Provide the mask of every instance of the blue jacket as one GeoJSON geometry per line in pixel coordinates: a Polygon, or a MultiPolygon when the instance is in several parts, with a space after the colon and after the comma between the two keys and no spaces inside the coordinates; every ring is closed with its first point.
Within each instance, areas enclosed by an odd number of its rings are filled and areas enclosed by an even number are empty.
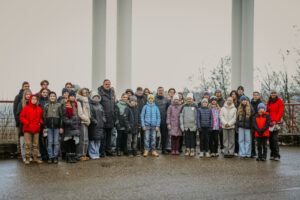
{"type": "Polygon", "coordinates": [[[198,107],[197,116],[197,127],[200,128],[206,127],[207,128],[212,128],[213,126],[213,119],[212,110],[210,108],[206,107],[200,107],[199,109],[198,107]]]}
{"type": "Polygon", "coordinates": [[[143,108],[141,114],[141,123],[142,127],[149,126],[155,126],[159,127],[161,121],[160,112],[157,106],[156,106],[154,102],[152,105],[147,102],[147,103],[143,108]]]}

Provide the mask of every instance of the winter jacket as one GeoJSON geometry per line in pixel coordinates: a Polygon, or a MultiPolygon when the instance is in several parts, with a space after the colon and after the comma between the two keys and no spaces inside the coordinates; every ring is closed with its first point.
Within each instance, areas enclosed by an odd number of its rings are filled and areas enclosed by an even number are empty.
{"type": "Polygon", "coordinates": [[[132,106],[130,105],[125,108],[124,117],[125,124],[126,130],[127,133],[136,134],[137,134],[139,130],[141,127],[141,120],[139,111],[137,106],[132,106]]]}
{"type": "Polygon", "coordinates": [[[200,107],[199,109],[198,107],[197,118],[197,125],[198,129],[205,128],[212,128],[213,126],[213,118],[211,109],[207,107],[200,107]]]}
{"type": "Polygon", "coordinates": [[[89,126],[90,122],[91,113],[90,112],[90,106],[88,97],[80,96],[82,95],[77,94],[76,96],[78,108],[78,114],[81,120],[81,123],[87,126],[89,126]]]}
{"type": "Polygon", "coordinates": [[[43,112],[44,126],[43,128],[48,129],[46,128],[53,129],[63,128],[62,117],[62,111],[61,104],[56,101],[54,102],[50,102],[44,106],[43,112]]]}
{"type": "Polygon", "coordinates": [[[155,98],[155,103],[158,108],[159,108],[161,119],[161,124],[164,124],[165,126],[166,122],[167,114],[167,110],[169,106],[171,103],[171,101],[167,99],[167,98],[163,96],[158,96],[158,94],[155,98]]]}
{"type": "Polygon", "coordinates": [[[145,104],[146,106],[147,100],[146,94],[145,96],[144,94],[140,96],[136,95],[137,99],[137,105],[139,112],[140,114],[143,108],[145,104]]]}
{"type": "Polygon", "coordinates": [[[102,86],[98,88],[98,94],[99,94],[101,98],[101,102],[100,102],[102,105],[104,110],[106,121],[104,125],[104,128],[113,128],[115,124],[116,118],[116,108],[114,98],[114,91],[110,89],[108,90],[104,89],[104,87],[102,86]]]}
{"type": "Polygon", "coordinates": [[[141,123],[142,127],[151,126],[159,127],[160,126],[161,118],[159,108],[154,104],[156,103],[150,104],[147,101],[147,103],[143,108],[141,114],[141,123]]]}
{"type": "Polygon", "coordinates": [[[172,136],[182,136],[182,132],[180,128],[180,114],[182,109],[182,105],[180,104],[176,104],[175,105],[174,100],[171,105],[168,107],[167,114],[167,124],[171,126],[171,128],[168,132],[169,135],[172,136]]]}
{"type": "Polygon", "coordinates": [[[125,115],[124,117],[125,110],[128,106],[129,105],[125,102],[121,100],[117,103],[117,108],[116,106],[117,112],[117,119],[116,124],[117,130],[124,130],[126,129],[125,122],[125,115]]]}
{"type": "Polygon", "coordinates": [[[90,140],[100,140],[104,138],[104,125],[106,120],[105,117],[103,108],[100,102],[96,102],[92,100],[91,99],[89,103],[90,105],[91,118],[90,121],[91,122],[88,128],[89,141],[90,140]]]}
{"type": "Polygon", "coordinates": [[[226,102],[221,110],[220,117],[222,125],[222,128],[225,129],[231,129],[235,128],[236,116],[237,109],[235,107],[233,103],[232,103],[229,107],[226,102]],[[227,124],[230,126],[227,128],[225,127],[226,123],[227,124]]]}
{"type": "Polygon", "coordinates": [[[269,112],[270,116],[271,122],[274,121],[280,123],[281,123],[281,119],[284,111],[284,105],[283,101],[279,98],[278,98],[274,101],[276,102],[270,101],[268,101],[267,104],[267,112],[269,112]]]}
{"type": "Polygon", "coordinates": [[[43,110],[44,108],[44,106],[49,103],[49,99],[50,98],[46,97],[39,96],[39,105],[43,110]]]}
{"type": "Polygon", "coordinates": [[[13,112],[15,119],[16,125],[18,128],[20,124],[19,121],[17,114],[17,110],[20,103],[21,104],[23,96],[24,91],[21,89],[18,94],[19,95],[16,95],[14,100],[13,107],[13,112]]]}
{"type": "Polygon", "coordinates": [[[270,122],[271,122],[269,113],[265,112],[263,113],[259,113],[255,114],[255,115],[253,119],[253,125],[255,132],[255,137],[269,137],[269,130],[270,122]]]}
{"type": "Polygon", "coordinates": [[[31,98],[34,96],[39,97],[36,95],[31,95],[28,102],[28,105],[24,107],[20,115],[20,121],[23,125],[23,133],[27,132],[35,134],[40,132],[42,124],[43,124],[43,110],[39,106],[31,104],[31,98]]]}
{"type": "MultiPolygon", "coordinates": [[[[238,128],[251,129],[252,125],[252,119],[254,115],[254,110],[250,104],[250,115],[247,119],[246,114],[246,106],[243,107],[243,108],[242,116],[241,119],[237,112],[237,126],[238,128]]],[[[239,105],[242,106],[244,105],[239,105]]]]}
{"type": "MultiPolygon", "coordinates": [[[[18,105],[16,116],[16,124],[18,124],[17,127],[19,127],[19,137],[22,136],[24,136],[23,129],[23,125],[20,121],[20,115],[23,109],[22,100],[18,105]]],[[[25,105],[28,105],[28,101],[27,104],[25,105]]]]}
{"type": "Polygon", "coordinates": [[[255,102],[253,98],[251,101],[251,106],[253,107],[255,115],[256,114],[258,113],[258,104],[261,103],[261,99],[259,99],[256,101],[255,102]]]}
{"type": "Polygon", "coordinates": [[[77,108],[75,112],[74,111],[71,105],[71,103],[69,99],[68,101],[62,108],[64,128],[64,136],[67,137],[78,136],[80,135],[81,121],[81,120],[78,114],[78,107],[77,102],[75,102],[76,108],[77,108]]]}
{"type": "Polygon", "coordinates": [[[182,110],[180,116],[180,126],[182,131],[184,131],[190,129],[190,131],[196,131],[197,129],[197,105],[194,103],[190,103],[192,104],[184,104],[182,108],[182,110]]]}
{"type": "Polygon", "coordinates": [[[220,108],[222,108],[224,106],[225,100],[223,98],[219,98],[218,97],[217,102],[220,108]]]}
{"type": "Polygon", "coordinates": [[[212,130],[220,130],[221,128],[220,112],[220,109],[216,106],[212,106],[211,111],[212,109],[213,122],[213,126],[212,130]]]}

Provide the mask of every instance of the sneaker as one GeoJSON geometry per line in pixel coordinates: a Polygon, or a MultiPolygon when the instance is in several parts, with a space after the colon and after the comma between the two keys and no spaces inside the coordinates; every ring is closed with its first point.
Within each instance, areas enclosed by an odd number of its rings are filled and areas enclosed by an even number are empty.
{"type": "Polygon", "coordinates": [[[272,156],[271,155],[270,160],[274,160],[274,157],[272,156]]]}
{"type": "Polygon", "coordinates": [[[221,153],[224,154],[224,149],[221,149],[221,153]]]}
{"type": "Polygon", "coordinates": [[[260,158],[256,158],[256,161],[262,161],[262,159],[260,158]]]}
{"type": "Polygon", "coordinates": [[[174,151],[173,149],[171,152],[172,155],[175,155],[176,153],[175,149],[174,151]]]}
{"type": "Polygon", "coordinates": [[[47,162],[49,163],[47,164],[52,164],[53,163],[53,159],[51,158],[49,158],[47,162]]]}
{"type": "Polygon", "coordinates": [[[266,161],[266,159],[265,158],[261,158],[261,161],[266,161]]]}
{"type": "Polygon", "coordinates": [[[149,152],[149,150],[144,150],[144,152],[143,156],[146,157],[148,156],[149,152]]]}
{"type": "Polygon", "coordinates": [[[180,154],[179,150],[175,150],[175,155],[180,155],[180,154]]]}
{"type": "Polygon", "coordinates": [[[279,157],[275,157],[274,160],[275,161],[279,161],[280,160],[279,157]]]}
{"type": "Polygon", "coordinates": [[[211,154],[208,152],[206,152],[205,155],[208,159],[209,158],[211,157],[211,154]]]}
{"type": "Polygon", "coordinates": [[[190,152],[191,153],[189,148],[187,148],[186,151],[185,156],[190,156],[190,152]]]}
{"type": "Polygon", "coordinates": [[[203,158],[204,154],[203,152],[200,152],[200,158],[203,158]]]}
{"type": "Polygon", "coordinates": [[[55,164],[58,164],[58,158],[56,156],[53,160],[54,165],[55,164]]]}
{"type": "Polygon", "coordinates": [[[219,157],[219,153],[215,153],[215,157],[219,157]]]}
{"type": "Polygon", "coordinates": [[[195,149],[192,148],[190,153],[190,157],[194,157],[195,155],[195,149]]]}
{"type": "Polygon", "coordinates": [[[215,157],[215,153],[211,153],[211,157],[215,157]]]}
{"type": "Polygon", "coordinates": [[[236,153],[234,153],[234,156],[237,157],[239,155],[236,153]]]}
{"type": "Polygon", "coordinates": [[[152,151],[152,156],[157,157],[160,155],[155,151],[152,151]]]}

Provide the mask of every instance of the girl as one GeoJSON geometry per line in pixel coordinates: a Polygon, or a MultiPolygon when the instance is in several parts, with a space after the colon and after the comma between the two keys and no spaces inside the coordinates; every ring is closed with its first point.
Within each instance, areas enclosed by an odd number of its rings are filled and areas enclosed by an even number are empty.
{"type": "Polygon", "coordinates": [[[201,159],[204,155],[204,153],[206,157],[211,157],[210,153],[208,152],[209,140],[209,131],[212,129],[213,125],[213,121],[212,112],[210,108],[208,108],[208,99],[204,98],[201,102],[201,106],[198,110],[197,115],[197,126],[199,131],[200,137],[200,157],[201,159]]]}
{"type": "Polygon", "coordinates": [[[64,133],[64,149],[66,153],[66,161],[69,163],[73,163],[77,162],[75,155],[76,150],[76,146],[79,142],[79,138],[81,127],[81,121],[78,114],[78,106],[76,100],[76,94],[74,91],[70,91],[69,94],[69,98],[67,102],[63,107],[63,113],[64,133]]]}
{"type": "Polygon", "coordinates": [[[43,123],[43,112],[41,108],[38,103],[38,96],[36,95],[31,95],[28,101],[28,105],[24,107],[20,115],[20,121],[23,125],[23,129],[25,145],[25,159],[26,157],[25,163],[26,165],[30,164],[30,149],[32,145],[33,161],[34,162],[39,164],[43,162],[37,158],[38,156],[39,133],[41,129],[41,127],[43,123]]]}
{"type": "MultiPolygon", "coordinates": [[[[50,90],[48,88],[49,83],[47,80],[43,80],[41,83],[42,88],[39,93],[39,106],[43,109],[46,104],[49,103],[49,94],[50,90]]],[[[47,135],[45,134],[43,134],[43,127],[42,127],[40,132],[39,141],[39,150],[43,161],[48,161],[49,157],[48,158],[47,145],[47,135]]]]}
{"type": "Polygon", "coordinates": [[[50,92],[49,99],[49,103],[44,106],[43,118],[44,120],[44,134],[47,133],[48,145],[48,154],[49,158],[48,163],[53,163],[57,164],[58,163],[58,159],[59,139],[59,134],[63,134],[62,123],[62,115],[61,104],[58,103],[56,99],[57,99],[56,94],[55,92],[50,92]]]}
{"type": "Polygon", "coordinates": [[[166,120],[168,128],[168,133],[171,137],[171,150],[172,148],[171,154],[175,155],[179,155],[180,139],[182,137],[182,133],[180,127],[180,113],[182,109],[182,106],[180,102],[179,103],[179,98],[178,94],[176,94],[173,96],[173,100],[171,104],[168,108],[167,113],[167,120],[166,120]]]}
{"type": "Polygon", "coordinates": [[[127,147],[126,149],[127,141],[127,136],[125,122],[125,117],[124,115],[126,107],[127,109],[128,103],[128,95],[125,93],[123,93],[120,100],[117,104],[117,120],[116,124],[117,130],[117,156],[121,156],[121,152],[123,149],[124,154],[127,155],[127,147]]]}
{"type": "Polygon", "coordinates": [[[76,150],[77,158],[81,161],[86,161],[90,159],[86,156],[87,154],[89,141],[88,136],[88,127],[90,123],[90,119],[91,115],[90,113],[89,96],[89,90],[85,88],[83,88],[78,91],[78,95],[76,96],[78,107],[78,114],[81,120],[81,124],[82,124],[80,131],[79,143],[76,148],[76,150]]]}
{"type": "Polygon", "coordinates": [[[100,155],[99,151],[101,142],[104,138],[104,124],[106,120],[105,117],[103,108],[101,104],[100,103],[101,99],[98,93],[93,93],[90,99],[91,123],[90,123],[88,132],[89,134],[89,145],[88,149],[89,155],[91,159],[99,159],[100,155]]]}
{"type": "MultiPolygon", "coordinates": [[[[234,155],[237,156],[239,152],[239,138],[238,129],[236,125],[235,128],[236,126],[234,136],[235,144],[234,155]]],[[[232,90],[230,94],[230,98],[231,96],[233,100],[233,103],[236,109],[238,109],[240,102],[238,99],[238,92],[236,90],[232,90]]]]}
{"type": "Polygon", "coordinates": [[[220,119],[220,107],[218,103],[218,99],[216,96],[212,96],[210,99],[211,103],[210,103],[209,107],[212,111],[213,123],[212,131],[211,129],[209,140],[209,144],[211,155],[212,157],[219,156],[218,153],[218,139],[220,131],[221,126],[220,119]]]}
{"type": "Polygon", "coordinates": [[[252,114],[253,116],[254,112],[249,102],[246,97],[244,95],[240,97],[240,99],[241,103],[238,108],[237,115],[237,122],[239,137],[239,154],[241,159],[247,159],[251,157],[251,134],[250,134],[252,114]]]}

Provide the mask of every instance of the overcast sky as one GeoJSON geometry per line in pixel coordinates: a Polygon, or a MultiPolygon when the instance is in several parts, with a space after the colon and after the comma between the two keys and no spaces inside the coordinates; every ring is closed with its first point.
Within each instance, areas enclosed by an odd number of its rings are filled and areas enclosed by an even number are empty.
{"type": "MultiPolygon", "coordinates": [[[[82,86],[91,87],[91,29],[92,25],[91,20],[92,0],[79,0],[75,2],[71,0],[38,0],[17,1],[0,0],[0,66],[1,70],[0,79],[0,99],[12,99],[18,91],[23,80],[29,80],[34,91],[38,90],[40,79],[49,79],[51,83],[51,89],[60,93],[61,89],[66,81],[78,82],[82,86]]],[[[153,90],[162,85],[166,88],[173,87],[181,89],[187,85],[187,77],[197,72],[198,67],[205,66],[209,68],[217,65],[220,57],[230,55],[231,51],[231,0],[133,0],[133,39],[132,43],[133,75],[133,87],[140,86],[148,87],[153,90]]],[[[292,25],[300,25],[300,0],[255,0],[254,67],[262,67],[270,63],[278,69],[281,62],[278,50],[289,48],[295,45],[296,41],[292,25]]],[[[296,68],[293,60],[286,65],[291,74],[296,68]]]]}

